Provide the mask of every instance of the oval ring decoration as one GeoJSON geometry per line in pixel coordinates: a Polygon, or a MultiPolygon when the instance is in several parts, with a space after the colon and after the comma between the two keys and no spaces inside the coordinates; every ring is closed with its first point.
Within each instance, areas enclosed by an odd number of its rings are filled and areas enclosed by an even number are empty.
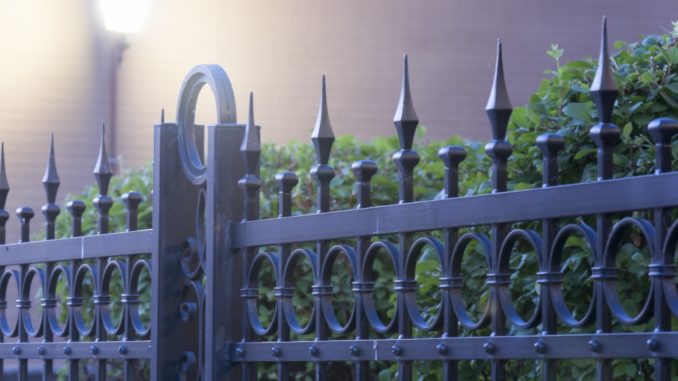
{"type": "Polygon", "coordinates": [[[179,149],[185,175],[193,184],[198,185],[205,183],[207,176],[206,168],[200,157],[196,144],[194,123],[197,100],[201,89],[206,83],[210,88],[215,96],[217,115],[217,123],[221,124],[230,123],[236,123],[237,119],[235,99],[232,87],[227,74],[219,65],[209,64],[194,66],[184,79],[181,88],[177,106],[177,121],[179,132],[179,149]]]}
{"type": "MultiPolygon", "coordinates": [[[[607,277],[603,279],[605,293],[609,308],[613,315],[624,325],[633,325],[645,323],[650,320],[653,309],[653,304],[654,300],[652,294],[654,279],[651,279],[646,298],[643,306],[639,312],[633,317],[626,312],[617,292],[616,287],[617,277],[607,277]]],[[[605,263],[606,267],[616,269],[616,260],[618,247],[623,237],[622,234],[627,227],[636,227],[645,238],[650,254],[650,258],[654,258],[654,248],[653,243],[655,239],[655,232],[651,223],[644,219],[630,217],[626,217],[614,225],[610,234],[605,250],[605,263]]]]}
{"type": "Polygon", "coordinates": [[[423,254],[423,250],[428,247],[434,250],[441,267],[444,262],[445,250],[443,245],[436,239],[432,237],[419,237],[411,246],[406,258],[404,273],[405,282],[401,282],[402,292],[404,293],[405,303],[410,319],[416,328],[424,331],[428,331],[439,328],[442,324],[442,300],[444,294],[441,295],[441,301],[434,316],[430,317],[429,321],[424,317],[416,301],[416,288],[418,287],[416,281],[416,266],[420,258],[423,254]]]}
{"type": "Polygon", "coordinates": [[[283,292],[281,296],[284,314],[288,325],[293,332],[299,335],[309,334],[315,327],[315,307],[314,305],[309,314],[307,323],[302,326],[294,309],[293,302],[293,296],[295,285],[294,269],[304,258],[309,262],[314,281],[317,277],[318,271],[316,261],[316,254],[314,251],[302,248],[297,248],[290,254],[284,267],[283,278],[283,292]]]}
{"type": "MultiPolygon", "coordinates": [[[[593,257],[595,257],[597,235],[595,231],[587,225],[583,224],[569,224],[561,228],[554,238],[549,257],[549,261],[548,268],[550,273],[563,275],[562,258],[566,243],[569,237],[576,234],[583,238],[593,257]]],[[[548,288],[553,307],[563,324],[571,328],[580,328],[592,323],[595,318],[595,292],[592,296],[592,299],[582,317],[577,319],[572,311],[568,307],[562,289],[562,281],[550,283],[548,288]]]]}
{"type": "Polygon", "coordinates": [[[380,334],[384,334],[393,332],[397,326],[398,318],[398,307],[397,305],[392,317],[388,323],[384,323],[380,318],[374,293],[374,287],[375,281],[372,270],[378,254],[382,249],[390,263],[394,272],[394,277],[397,279],[399,273],[398,264],[399,253],[397,248],[391,243],[387,241],[375,241],[370,245],[365,253],[362,266],[363,290],[363,306],[365,311],[365,315],[371,327],[380,334]]]}
{"type": "Polygon", "coordinates": [[[482,314],[477,321],[474,321],[470,314],[467,310],[463,298],[463,284],[462,263],[467,247],[474,241],[481,246],[485,259],[490,269],[490,263],[491,243],[485,235],[477,233],[469,232],[460,237],[452,251],[451,266],[450,272],[452,280],[452,285],[450,289],[451,304],[458,318],[461,325],[470,330],[475,330],[487,326],[490,322],[490,304],[486,302],[482,314]]]}
{"type": "Polygon", "coordinates": [[[265,325],[259,316],[258,311],[259,304],[258,299],[258,291],[260,284],[258,277],[260,272],[265,264],[271,265],[275,284],[278,284],[277,276],[279,269],[278,259],[276,255],[266,252],[259,252],[252,261],[247,276],[247,288],[254,292],[250,295],[245,295],[249,324],[256,334],[262,336],[272,334],[277,327],[277,315],[278,317],[277,303],[274,307],[271,320],[269,324],[265,325]]]}
{"type": "Polygon", "coordinates": [[[343,244],[331,247],[323,263],[321,270],[320,278],[322,285],[329,288],[329,295],[321,295],[321,305],[327,324],[331,331],[337,334],[343,334],[349,332],[355,325],[355,314],[356,310],[355,301],[350,315],[345,324],[342,325],[334,309],[332,298],[332,284],[331,279],[333,266],[340,255],[346,258],[349,263],[353,278],[358,271],[357,260],[357,255],[351,246],[343,244]]]}
{"type": "Polygon", "coordinates": [[[678,291],[674,280],[676,273],[676,266],[674,263],[676,250],[678,247],[678,220],[676,220],[667,231],[665,241],[663,245],[663,262],[657,265],[663,265],[665,274],[660,280],[663,288],[666,302],[674,317],[678,317],[678,291]]]}
{"type": "MultiPolygon", "coordinates": [[[[517,229],[510,232],[505,238],[500,248],[499,261],[499,274],[506,274],[510,276],[511,272],[510,264],[509,264],[512,251],[516,244],[521,240],[527,242],[533,249],[540,265],[543,259],[542,246],[542,240],[538,233],[532,230],[526,229],[517,229]]],[[[515,326],[520,329],[529,329],[534,327],[540,322],[541,316],[541,297],[540,295],[535,303],[534,311],[526,321],[522,318],[516,309],[508,284],[504,285],[498,284],[497,286],[500,303],[503,310],[508,320],[515,326]]],[[[506,280],[510,281],[510,277],[506,280]]]]}

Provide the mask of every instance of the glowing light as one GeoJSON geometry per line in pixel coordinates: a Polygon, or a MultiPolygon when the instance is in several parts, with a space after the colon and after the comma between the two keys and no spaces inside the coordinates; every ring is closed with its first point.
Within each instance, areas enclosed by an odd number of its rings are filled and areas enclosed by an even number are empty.
{"type": "Polygon", "coordinates": [[[111,31],[122,33],[135,33],[140,29],[147,13],[149,4],[149,0],[100,0],[100,6],[106,28],[111,31]]]}

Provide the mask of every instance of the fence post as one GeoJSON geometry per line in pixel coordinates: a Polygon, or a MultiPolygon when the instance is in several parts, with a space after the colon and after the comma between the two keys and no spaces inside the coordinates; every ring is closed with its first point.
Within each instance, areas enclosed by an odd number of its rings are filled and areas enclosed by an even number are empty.
{"type": "Polygon", "coordinates": [[[238,363],[227,361],[232,358],[237,343],[242,337],[245,320],[240,294],[240,290],[243,285],[243,275],[242,252],[231,249],[230,232],[232,224],[241,221],[243,210],[242,193],[238,186],[238,180],[244,175],[244,168],[240,152],[240,147],[244,134],[245,126],[234,124],[219,124],[208,126],[208,157],[206,219],[206,264],[205,273],[207,281],[206,286],[206,347],[205,380],[213,381],[240,380],[240,367],[238,363]]]}
{"type": "Polygon", "coordinates": [[[179,380],[179,373],[189,374],[188,379],[197,379],[190,376],[197,372],[198,346],[198,331],[195,323],[199,316],[191,316],[191,305],[185,302],[185,284],[187,280],[182,269],[182,264],[186,264],[192,249],[186,238],[195,236],[195,225],[189,222],[195,220],[200,188],[181,175],[182,165],[177,137],[179,132],[178,124],[162,122],[154,127],[154,150],[153,231],[155,244],[152,259],[152,320],[151,337],[152,343],[151,380],[179,380]],[[179,307],[183,305],[186,313],[182,315],[179,307]]]}

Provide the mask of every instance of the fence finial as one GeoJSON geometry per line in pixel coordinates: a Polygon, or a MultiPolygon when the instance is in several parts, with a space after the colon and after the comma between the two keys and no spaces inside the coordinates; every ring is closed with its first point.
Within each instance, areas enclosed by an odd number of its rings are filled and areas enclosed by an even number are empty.
{"type": "Polygon", "coordinates": [[[164,108],[161,108],[161,119],[160,117],[161,124],[164,124],[165,122],[165,112],[164,108]]]}
{"type": "Polygon", "coordinates": [[[245,135],[241,144],[240,150],[244,158],[247,170],[246,171],[247,174],[256,174],[259,164],[261,149],[259,136],[256,130],[254,118],[253,101],[253,93],[250,91],[249,104],[249,114],[248,121],[246,125],[245,135]]]}
{"type": "Polygon", "coordinates": [[[0,209],[4,209],[5,207],[7,197],[10,189],[6,173],[5,160],[4,145],[3,141],[0,145],[0,209]]]}
{"type": "Polygon", "coordinates": [[[394,122],[399,136],[400,144],[402,149],[412,149],[413,141],[416,129],[419,123],[418,117],[414,107],[410,88],[409,77],[409,67],[407,54],[405,54],[403,58],[403,72],[401,90],[399,101],[394,117],[394,122]]]}
{"type": "Polygon", "coordinates": [[[590,89],[591,95],[598,111],[599,118],[599,122],[604,123],[609,123],[611,122],[614,103],[618,93],[616,82],[613,75],[608,51],[607,24],[607,18],[603,17],[600,47],[600,52],[596,74],[590,89]]]}
{"type": "Polygon", "coordinates": [[[46,191],[47,201],[50,204],[54,204],[56,199],[57,192],[60,185],[60,179],[57,171],[55,159],[54,140],[54,134],[52,133],[51,137],[51,141],[48,161],[42,181],[45,191],[46,191]]]}
{"type": "Polygon", "coordinates": [[[109,183],[113,173],[106,150],[105,137],[105,124],[102,120],[100,144],[98,159],[93,172],[101,195],[107,195],[108,191],[109,183]]]}
{"type": "Polygon", "coordinates": [[[326,79],[324,74],[322,77],[322,86],[320,104],[316,121],[312,136],[312,141],[314,145],[317,160],[319,164],[328,164],[332,146],[335,138],[330,121],[327,102],[326,87],[326,79]]]}
{"type": "Polygon", "coordinates": [[[491,126],[493,136],[493,140],[485,146],[485,153],[492,158],[493,163],[491,176],[493,187],[493,193],[502,192],[507,190],[507,180],[508,176],[507,167],[507,162],[513,150],[511,144],[506,140],[507,128],[510,117],[512,113],[512,107],[508,95],[505,83],[503,67],[502,42],[498,38],[497,45],[497,51],[496,64],[493,83],[490,96],[486,106],[486,110],[491,126]]]}
{"type": "Polygon", "coordinates": [[[497,41],[497,52],[495,69],[493,82],[490,95],[485,109],[490,121],[492,130],[493,138],[497,140],[502,140],[506,138],[507,125],[512,112],[512,106],[508,94],[505,82],[503,63],[502,42],[499,38],[497,41]]]}

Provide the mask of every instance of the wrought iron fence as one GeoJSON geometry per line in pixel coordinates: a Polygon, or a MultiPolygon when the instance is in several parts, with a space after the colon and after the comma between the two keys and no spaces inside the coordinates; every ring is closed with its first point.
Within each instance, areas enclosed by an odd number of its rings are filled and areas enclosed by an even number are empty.
{"type": "MultiPolygon", "coordinates": [[[[294,173],[278,174],[280,217],[259,221],[260,138],[251,95],[247,124],[237,124],[233,93],[226,73],[216,65],[196,66],[185,79],[178,104],[177,123],[162,122],[155,126],[154,165],[153,230],[135,231],[139,194],[127,194],[128,232],[107,234],[111,199],[107,194],[111,171],[107,161],[103,138],[95,175],[101,195],[93,201],[99,211],[98,235],[81,237],[82,202],[67,205],[73,219],[73,237],[54,240],[55,200],[59,182],[52,150],[44,181],[46,192],[46,241],[28,242],[32,209],[20,208],[17,212],[22,228],[22,243],[0,246],[0,297],[1,359],[19,362],[19,380],[25,380],[28,359],[42,359],[45,380],[54,378],[54,360],[70,360],[69,380],[79,379],[79,361],[95,360],[97,379],[104,380],[111,367],[106,362],[121,361],[124,380],[143,378],[139,361],[150,360],[150,375],[153,380],[255,380],[273,368],[278,380],[287,380],[298,363],[313,365],[307,377],[319,380],[338,379],[331,364],[343,364],[357,381],[375,378],[374,369],[385,362],[398,365],[393,377],[412,380],[414,361],[441,363],[443,379],[457,380],[460,361],[489,362],[489,379],[507,380],[507,363],[513,360],[533,361],[544,380],[555,380],[561,359],[591,359],[597,380],[613,380],[613,359],[646,358],[653,362],[655,380],[671,380],[671,360],[678,356],[678,338],[670,323],[678,314],[674,256],[678,242],[678,222],[671,220],[670,209],[678,204],[673,188],[678,182],[678,174],[671,171],[672,140],[678,131],[678,122],[664,118],[652,121],[647,128],[656,144],[656,174],[613,179],[613,150],[620,133],[611,120],[617,91],[608,56],[606,29],[604,24],[599,63],[591,91],[600,120],[589,132],[598,149],[598,182],[558,185],[558,153],[566,144],[562,135],[544,133],[535,143],[543,154],[543,188],[509,192],[507,163],[513,149],[505,137],[512,110],[504,80],[501,42],[498,46],[495,75],[486,109],[494,138],[485,148],[492,161],[492,194],[459,198],[459,167],[466,155],[464,147],[446,146],[438,152],[445,171],[444,199],[415,201],[413,171],[420,159],[412,144],[419,123],[410,92],[407,56],[404,63],[401,94],[394,120],[401,147],[392,157],[400,173],[398,205],[372,206],[371,181],[378,169],[372,160],[354,162],[358,205],[352,210],[331,211],[331,149],[334,141],[323,78],[319,113],[312,137],[317,163],[310,173],[317,183],[317,214],[293,215],[291,193],[299,181],[294,173]],[[649,254],[647,294],[636,311],[630,311],[626,296],[618,294],[620,246],[633,232],[645,245],[649,254]],[[576,236],[590,252],[590,303],[584,311],[573,311],[565,289],[569,241],[576,236]],[[517,307],[518,294],[510,287],[519,279],[510,262],[519,247],[526,248],[536,263],[531,310],[517,307]],[[438,261],[437,305],[422,307],[416,291],[423,282],[417,268],[424,254],[438,261]],[[217,124],[204,129],[194,123],[196,99],[205,83],[214,91],[217,105],[217,124]],[[478,252],[488,269],[480,281],[488,288],[487,300],[469,301],[469,278],[463,264],[478,252]],[[379,308],[384,303],[375,286],[384,274],[374,268],[379,261],[393,268],[395,301],[391,317],[379,308]],[[337,288],[332,278],[341,261],[349,266],[351,296],[346,318],[337,315],[337,288]],[[139,314],[139,282],[143,271],[152,272],[152,325],[145,325],[139,314]],[[311,303],[304,318],[297,310],[298,268],[309,267],[311,303]],[[275,280],[272,319],[262,317],[262,273],[268,269],[275,280]],[[43,289],[41,324],[34,324],[29,314],[33,278],[43,289]],[[13,282],[20,291],[16,306],[20,313],[13,327],[7,316],[6,290],[13,282]],[[66,284],[65,318],[59,320],[57,285],[66,284]],[[111,305],[116,297],[122,307],[121,318],[114,322],[111,305]],[[110,285],[117,273],[124,288],[114,296],[110,285]],[[91,318],[84,318],[86,298],[92,303],[91,318]]],[[[3,161],[0,194],[3,208],[8,190],[3,161]]],[[[1,209],[0,222],[3,228],[10,214],[1,209]]]]}

